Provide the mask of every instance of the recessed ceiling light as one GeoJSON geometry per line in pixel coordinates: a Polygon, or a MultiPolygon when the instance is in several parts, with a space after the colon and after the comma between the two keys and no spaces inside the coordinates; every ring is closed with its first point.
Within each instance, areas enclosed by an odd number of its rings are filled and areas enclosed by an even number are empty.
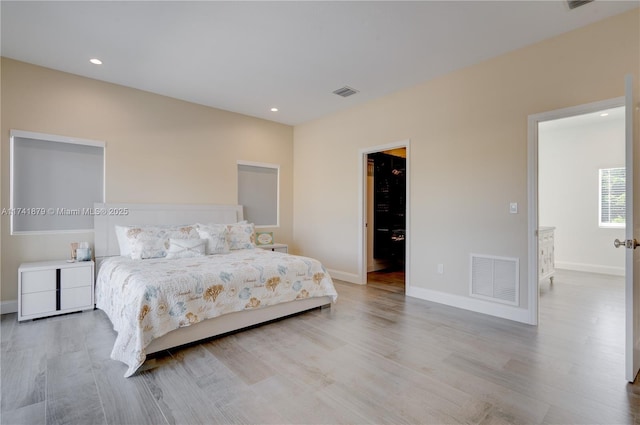
{"type": "Polygon", "coordinates": [[[278,108],[274,107],[273,106],[270,110],[273,112],[278,112],[278,108]]]}
{"type": "Polygon", "coordinates": [[[91,60],[90,58],[90,62],[93,64],[97,65],[101,65],[102,63],[102,61],[96,58],[92,58],[91,60]]]}
{"type": "Polygon", "coordinates": [[[609,113],[607,112],[602,113],[600,115],[601,117],[605,117],[609,115],[609,113]]]}

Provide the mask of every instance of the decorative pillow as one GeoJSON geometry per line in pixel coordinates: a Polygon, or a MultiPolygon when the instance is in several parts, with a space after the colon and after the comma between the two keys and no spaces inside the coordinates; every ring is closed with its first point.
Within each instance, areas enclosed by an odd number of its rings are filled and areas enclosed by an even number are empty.
{"type": "Polygon", "coordinates": [[[175,239],[171,238],[169,241],[169,248],[167,252],[166,258],[187,258],[203,256],[205,253],[205,247],[208,242],[204,239],[175,239]]]}
{"type": "Polygon", "coordinates": [[[130,240],[130,257],[133,259],[140,259],[161,258],[166,256],[168,245],[164,239],[158,238],[139,238],[130,240]]]}
{"type": "Polygon", "coordinates": [[[205,251],[207,255],[220,254],[224,254],[229,252],[229,244],[227,239],[228,235],[228,229],[226,224],[196,224],[197,232],[198,230],[199,237],[206,240],[206,246],[205,251]]]}
{"type": "Polygon", "coordinates": [[[228,235],[229,247],[231,250],[246,249],[250,249],[255,248],[255,228],[253,223],[241,223],[243,222],[227,225],[228,229],[228,235]]]}
{"type": "Polygon", "coordinates": [[[162,226],[128,226],[126,232],[126,237],[129,242],[132,259],[141,259],[165,257],[170,246],[169,239],[199,239],[198,233],[194,226],[162,226]]]}

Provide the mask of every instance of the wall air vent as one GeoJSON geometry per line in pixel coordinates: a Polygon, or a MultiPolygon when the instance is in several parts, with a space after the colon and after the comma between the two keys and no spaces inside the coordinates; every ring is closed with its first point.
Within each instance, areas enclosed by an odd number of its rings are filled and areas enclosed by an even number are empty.
{"type": "Polygon", "coordinates": [[[509,258],[471,254],[471,273],[470,296],[496,302],[518,306],[519,302],[519,260],[516,258],[509,258]]]}
{"type": "Polygon", "coordinates": [[[582,6],[595,0],[567,0],[567,2],[569,9],[574,9],[578,7],[582,6]]]}
{"type": "Polygon", "coordinates": [[[352,88],[347,86],[345,86],[341,88],[334,91],[333,92],[333,93],[342,97],[347,97],[352,95],[358,93],[358,90],[352,88]]]}

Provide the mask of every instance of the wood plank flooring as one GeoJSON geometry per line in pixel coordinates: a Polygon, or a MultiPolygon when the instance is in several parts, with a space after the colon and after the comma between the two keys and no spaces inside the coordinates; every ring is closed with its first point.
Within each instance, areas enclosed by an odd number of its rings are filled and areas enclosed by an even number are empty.
{"type": "Polygon", "coordinates": [[[367,284],[369,288],[375,288],[403,294],[405,293],[405,272],[403,268],[399,268],[397,269],[388,269],[377,271],[367,273],[367,284]]]}
{"type": "Polygon", "coordinates": [[[145,370],[127,379],[122,377],[127,367],[108,358],[116,335],[104,313],[98,310],[17,324],[15,314],[3,315],[0,322],[1,358],[1,424],[315,424],[370,424],[558,424],[563,423],[640,424],[640,387],[624,381],[624,292],[621,278],[559,270],[553,285],[541,282],[541,324],[538,328],[410,298],[398,293],[336,281],[339,299],[332,308],[314,311],[179,350],[173,350],[145,364],[145,370]]]}

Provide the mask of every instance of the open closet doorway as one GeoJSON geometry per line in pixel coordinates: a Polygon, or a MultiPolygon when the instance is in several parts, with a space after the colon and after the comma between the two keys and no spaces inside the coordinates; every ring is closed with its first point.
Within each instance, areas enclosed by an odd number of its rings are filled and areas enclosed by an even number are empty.
{"type": "Polygon", "coordinates": [[[407,206],[407,151],[406,146],[366,153],[366,194],[365,198],[366,210],[366,284],[384,290],[405,294],[406,290],[406,278],[407,206]]]}

